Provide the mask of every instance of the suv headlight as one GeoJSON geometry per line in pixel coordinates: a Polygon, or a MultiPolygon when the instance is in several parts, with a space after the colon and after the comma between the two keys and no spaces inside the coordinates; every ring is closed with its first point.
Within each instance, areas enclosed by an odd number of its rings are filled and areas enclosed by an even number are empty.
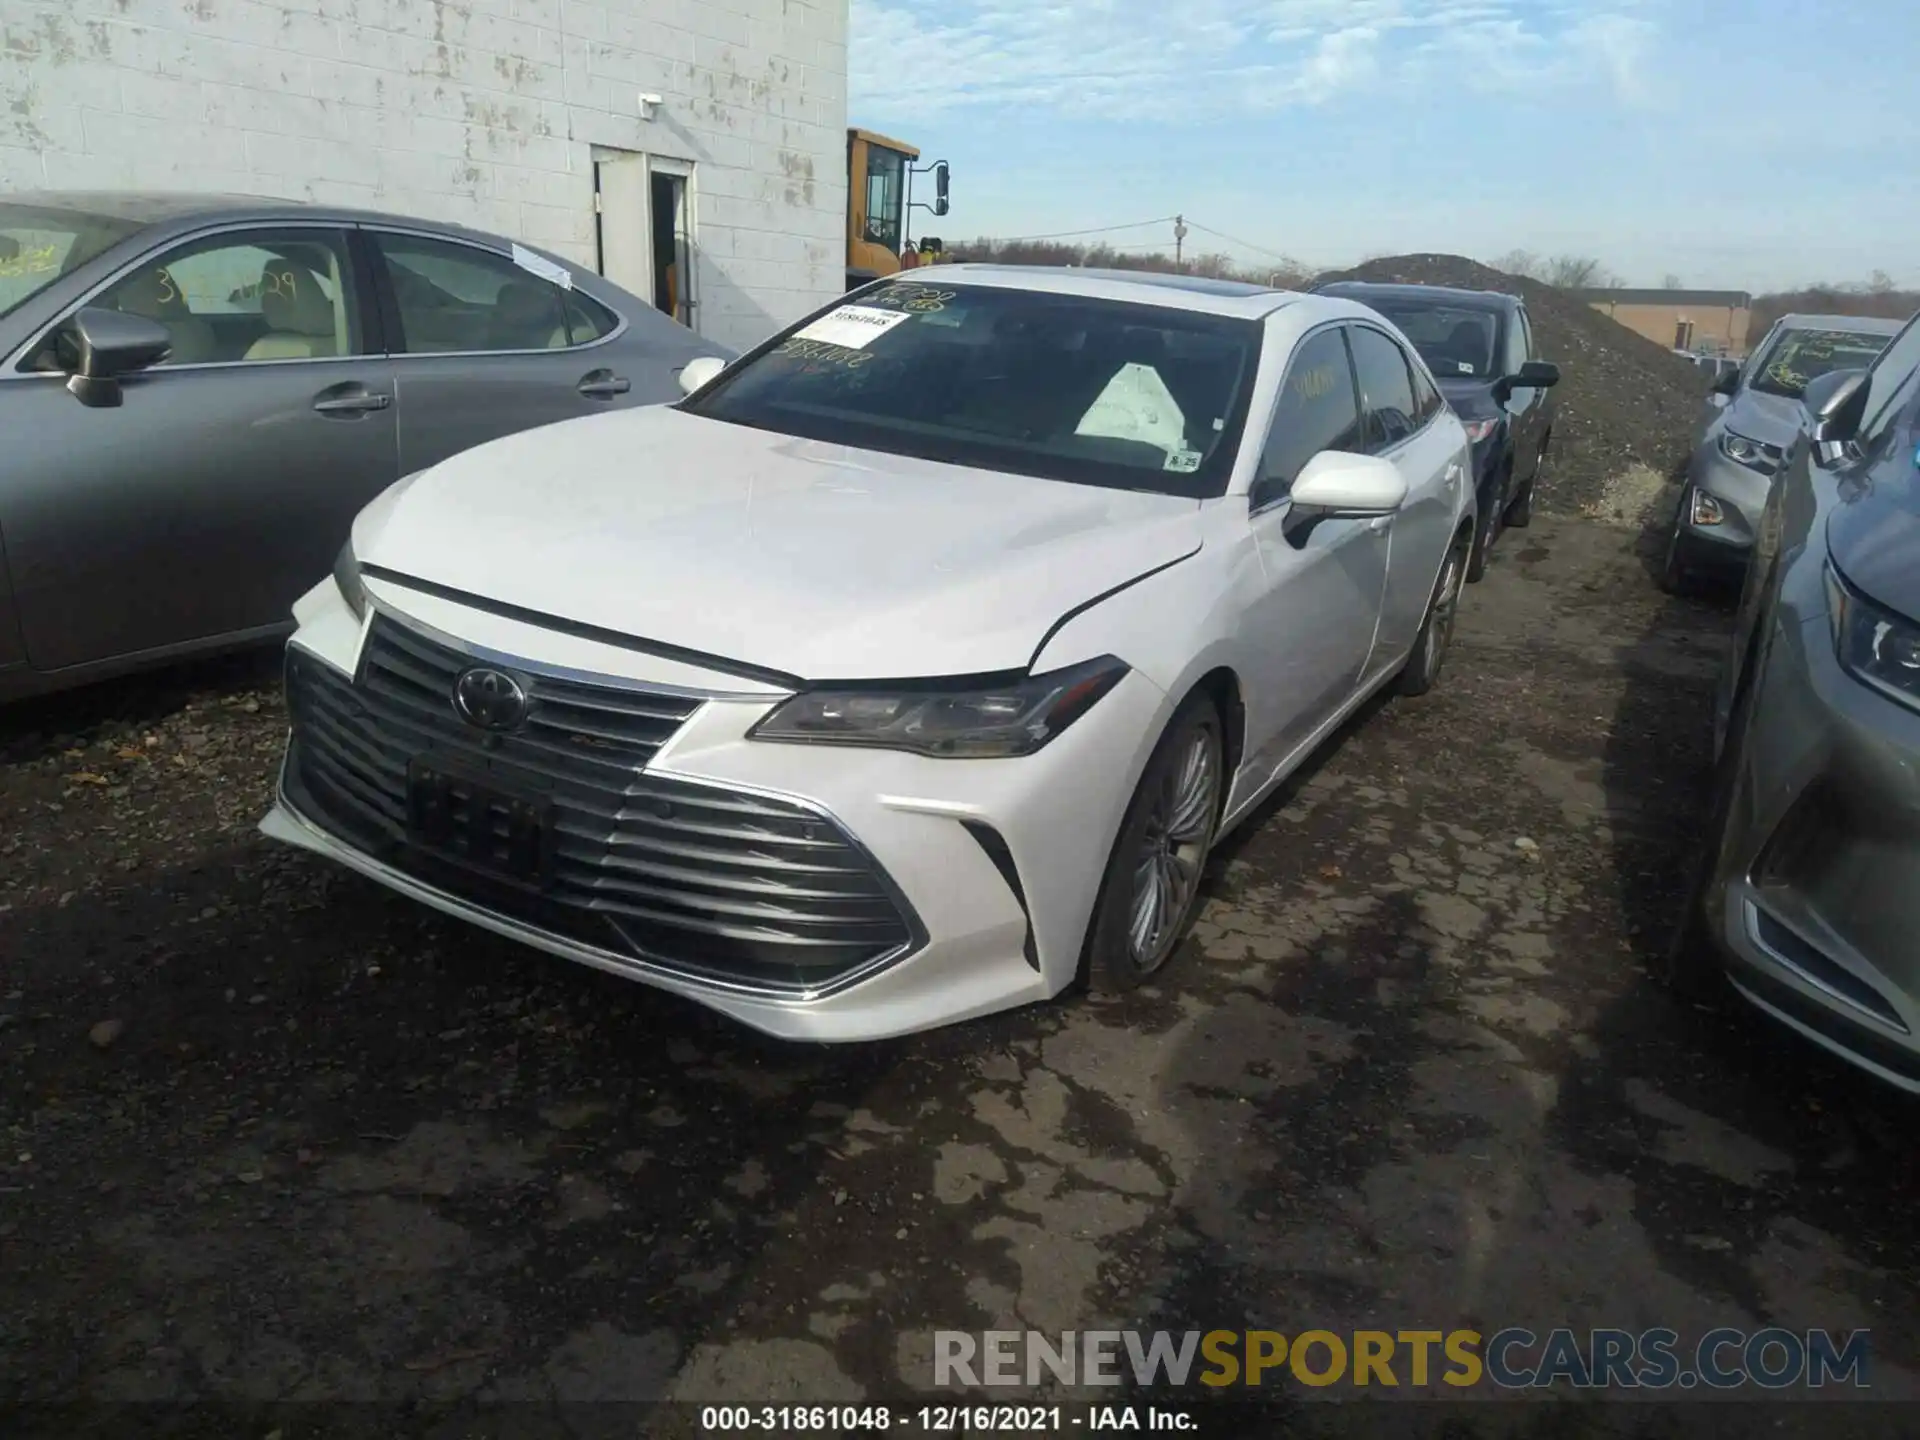
{"type": "Polygon", "coordinates": [[[332,575],[344,601],[356,618],[364,618],[368,600],[367,593],[361,578],[360,568],[350,540],[339,551],[333,564],[332,575]]]}
{"type": "Polygon", "coordinates": [[[939,758],[1000,758],[1027,755],[1039,750],[1083,715],[1128,673],[1127,665],[1110,656],[1054,671],[989,685],[947,684],[816,688],[788,698],[749,731],[749,738],[764,741],[837,744],[903,750],[939,758]]]}
{"type": "Polygon", "coordinates": [[[1778,469],[1785,453],[1781,448],[1743,436],[1731,431],[1723,431],[1719,440],[1719,447],[1724,455],[1735,462],[1764,474],[1771,474],[1778,469]]]}
{"type": "Polygon", "coordinates": [[[1838,659],[1845,670],[1859,680],[1913,708],[1920,708],[1920,626],[1878,606],[1851,588],[1829,560],[1825,573],[1830,622],[1838,659]]]}

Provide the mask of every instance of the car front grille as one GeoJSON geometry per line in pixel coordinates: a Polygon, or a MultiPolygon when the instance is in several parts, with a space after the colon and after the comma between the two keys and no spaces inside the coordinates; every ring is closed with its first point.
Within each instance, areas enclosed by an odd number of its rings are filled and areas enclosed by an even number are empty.
{"type": "Polygon", "coordinates": [[[288,647],[287,692],[293,730],[283,782],[288,801],[310,822],[394,869],[487,910],[589,946],[693,978],[780,992],[814,990],[910,948],[917,932],[909,911],[879,868],[830,816],[793,801],[650,774],[645,766],[703,702],[654,690],[587,684],[499,666],[519,679],[530,701],[524,726],[507,734],[472,727],[455,711],[451,693],[472,657],[377,614],[353,680],[295,647],[288,647]],[[537,797],[549,816],[538,873],[514,879],[420,839],[409,776],[424,761],[537,797]]]}

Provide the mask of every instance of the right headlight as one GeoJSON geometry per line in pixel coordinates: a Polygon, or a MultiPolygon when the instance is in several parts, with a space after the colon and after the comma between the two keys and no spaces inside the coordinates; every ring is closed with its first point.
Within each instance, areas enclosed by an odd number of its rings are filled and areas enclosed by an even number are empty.
{"type": "Polygon", "coordinates": [[[364,618],[368,601],[367,593],[361,577],[360,568],[350,540],[338,552],[333,566],[332,575],[343,599],[356,618],[364,618]]]}
{"type": "Polygon", "coordinates": [[[1719,447],[1724,455],[1737,463],[1764,474],[1775,473],[1784,455],[1782,448],[1752,439],[1726,429],[1720,436],[1719,447]]]}
{"type": "Polygon", "coordinates": [[[1875,604],[1851,588],[1829,560],[1825,572],[1829,616],[1838,659],[1845,670],[1859,680],[1909,706],[1920,709],[1920,626],[1875,604]]]}
{"type": "Polygon", "coordinates": [[[838,685],[802,691],[783,702],[749,731],[750,740],[830,744],[903,750],[935,758],[1005,758],[1034,754],[1083,715],[1128,673],[1128,666],[1111,656],[1052,671],[984,685],[966,683],[901,686],[838,685]]]}

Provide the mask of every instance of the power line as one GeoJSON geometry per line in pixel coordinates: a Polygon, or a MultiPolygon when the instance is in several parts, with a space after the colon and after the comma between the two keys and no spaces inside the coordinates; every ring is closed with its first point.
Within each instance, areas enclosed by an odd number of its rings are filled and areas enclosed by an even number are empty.
{"type": "Polygon", "coordinates": [[[1198,222],[1187,222],[1190,227],[1210,234],[1246,249],[1260,253],[1276,259],[1292,262],[1295,258],[1272,249],[1245,241],[1198,222]]]}
{"type": "Polygon", "coordinates": [[[1141,228],[1173,221],[1175,217],[1161,217],[1148,221],[1045,234],[1010,237],[997,243],[1003,244],[1067,238],[1076,236],[1107,233],[1129,229],[1141,228]]]}

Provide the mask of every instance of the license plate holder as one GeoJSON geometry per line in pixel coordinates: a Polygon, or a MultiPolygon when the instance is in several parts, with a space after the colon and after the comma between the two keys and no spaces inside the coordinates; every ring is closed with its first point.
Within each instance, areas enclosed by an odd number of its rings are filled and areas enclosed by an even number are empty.
{"type": "Polygon", "coordinates": [[[532,786],[483,768],[433,755],[415,757],[408,766],[408,833],[413,843],[437,856],[496,877],[536,885],[544,879],[549,864],[553,814],[552,798],[532,786]]]}

